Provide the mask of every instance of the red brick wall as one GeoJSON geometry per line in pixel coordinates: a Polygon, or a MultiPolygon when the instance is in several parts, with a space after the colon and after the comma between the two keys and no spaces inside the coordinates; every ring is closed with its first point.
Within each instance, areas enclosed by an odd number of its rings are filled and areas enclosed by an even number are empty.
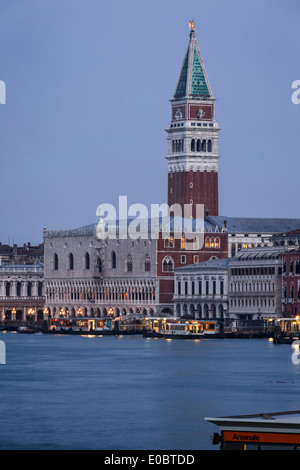
{"type": "Polygon", "coordinates": [[[206,237],[218,237],[220,241],[220,248],[206,248],[205,245],[199,250],[189,250],[181,248],[181,239],[174,239],[175,248],[165,248],[165,241],[160,237],[157,243],[157,275],[159,278],[160,289],[159,296],[159,303],[172,303],[174,292],[174,272],[163,272],[162,267],[164,258],[168,256],[172,257],[174,264],[174,268],[181,267],[187,265],[193,264],[195,255],[199,256],[199,262],[203,262],[208,260],[214,256],[218,258],[228,258],[228,233],[208,233],[204,235],[204,242],[206,237]],[[182,254],[186,256],[186,262],[182,264],[181,259],[182,254]]]}
{"type": "Polygon", "coordinates": [[[193,217],[196,217],[196,204],[203,204],[209,211],[209,215],[218,215],[218,172],[196,171],[197,172],[191,171],[187,172],[176,172],[168,174],[168,202],[169,206],[176,203],[181,205],[183,209],[185,204],[189,204],[191,199],[193,202],[194,208],[193,213],[193,217]],[[193,188],[189,187],[192,182],[193,188]]]}

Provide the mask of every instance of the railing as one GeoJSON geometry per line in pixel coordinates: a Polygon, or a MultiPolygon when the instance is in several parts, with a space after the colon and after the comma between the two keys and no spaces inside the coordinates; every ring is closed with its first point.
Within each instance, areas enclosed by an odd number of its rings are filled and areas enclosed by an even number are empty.
{"type": "Polygon", "coordinates": [[[44,274],[43,273],[45,269],[43,267],[34,265],[30,266],[25,265],[27,266],[4,265],[5,266],[0,266],[0,273],[6,273],[4,272],[13,273],[34,273],[32,272],[44,274]]]}
{"type": "Polygon", "coordinates": [[[175,301],[177,301],[182,300],[180,301],[189,300],[198,301],[202,300],[213,301],[211,300],[220,301],[224,301],[228,300],[228,295],[222,294],[174,294],[173,299],[175,301]]]}
{"type": "Polygon", "coordinates": [[[0,301],[6,300],[4,301],[21,300],[39,300],[43,301],[45,300],[45,296],[0,296],[0,301]]]}
{"type": "Polygon", "coordinates": [[[81,300],[75,299],[51,299],[47,298],[46,301],[47,304],[62,304],[66,305],[70,304],[83,305],[89,304],[94,305],[92,304],[100,305],[111,304],[115,305],[119,304],[122,305],[126,304],[131,305],[129,304],[137,305],[141,304],[142,305],[156,305],[156,299],[150,300],[146,300],[138,299],[140,300],[126,299],[120,299],[116,300],[110,299],[79,299],[81,300]]]}

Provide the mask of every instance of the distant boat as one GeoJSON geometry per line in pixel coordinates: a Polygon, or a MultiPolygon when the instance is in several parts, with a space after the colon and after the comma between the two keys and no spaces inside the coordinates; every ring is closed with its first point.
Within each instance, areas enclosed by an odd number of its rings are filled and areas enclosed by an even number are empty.
{"type": "Polygon", "coordinates": [[[19,327],[17,330],[18,333],[22,333],[29,334],[35,333],[38,331],[34,328],[26,327],[19,327]]]}
{"type": "Polygon", "coordinates": [[[114,325],[114,320],[110,317],[95,318],[89,317],[75,317],[73,318],[56,318],[50,320],[50,328],[43,333],[62,334],[99,335],[111,335],[115,334],[114,325]]]}
{"type": "Polygon", "coordinates": [[[168,339],[199,339],[204,337],[203,325],[199,322],[194,320],[193,321],[189,321],[163,320],[160,326],[144,333],[143,336],[146,337],[152,337],[168,339]]]}

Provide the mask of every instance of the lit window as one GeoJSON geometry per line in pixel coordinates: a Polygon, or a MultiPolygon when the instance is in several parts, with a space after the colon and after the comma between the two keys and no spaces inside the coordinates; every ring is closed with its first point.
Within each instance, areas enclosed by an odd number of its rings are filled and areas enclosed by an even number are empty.
{"type": "Polygon", "coordinates": [[[181,249],[185,249],[185,239],[183,236],[181,239],[181,249]]]}
{"type": "Polygon", "coordinates": [[[174,246],[174,238],[171,236],[170,238],[166,238],[164,241],[164,247],[167,248],[173,248],[174,246]]]}

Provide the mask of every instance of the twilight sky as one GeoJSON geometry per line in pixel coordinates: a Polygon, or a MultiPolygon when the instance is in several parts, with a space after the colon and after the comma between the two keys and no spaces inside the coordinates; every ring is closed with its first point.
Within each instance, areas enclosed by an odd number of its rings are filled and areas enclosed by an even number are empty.
{"type": "Polygon", "coordinates": [[[300,47],[300,0],[144,0],[0,0],[0,80],[5,81],[7,90],[6,105],[0,105],[1,206],[0,211],[0,242],[5,243],[41,243],[43,226],[52,229],[74,228],[96,222],[96,207],[103,203],[118,204],[118,195],[127,195],[129,204],[138,203],[149,204],[167,202],[167,135],[165,130],[170,120],[170,103],[189,38],[188,21],[194,18],[196,36],[216,102],[216,119],[222,129],[219,135],[219,198],[220,214],[235,217],[299,217],[299,183],[300,105],[291,104],[292,82],[300,79],[299,59],[300,47]]]}

